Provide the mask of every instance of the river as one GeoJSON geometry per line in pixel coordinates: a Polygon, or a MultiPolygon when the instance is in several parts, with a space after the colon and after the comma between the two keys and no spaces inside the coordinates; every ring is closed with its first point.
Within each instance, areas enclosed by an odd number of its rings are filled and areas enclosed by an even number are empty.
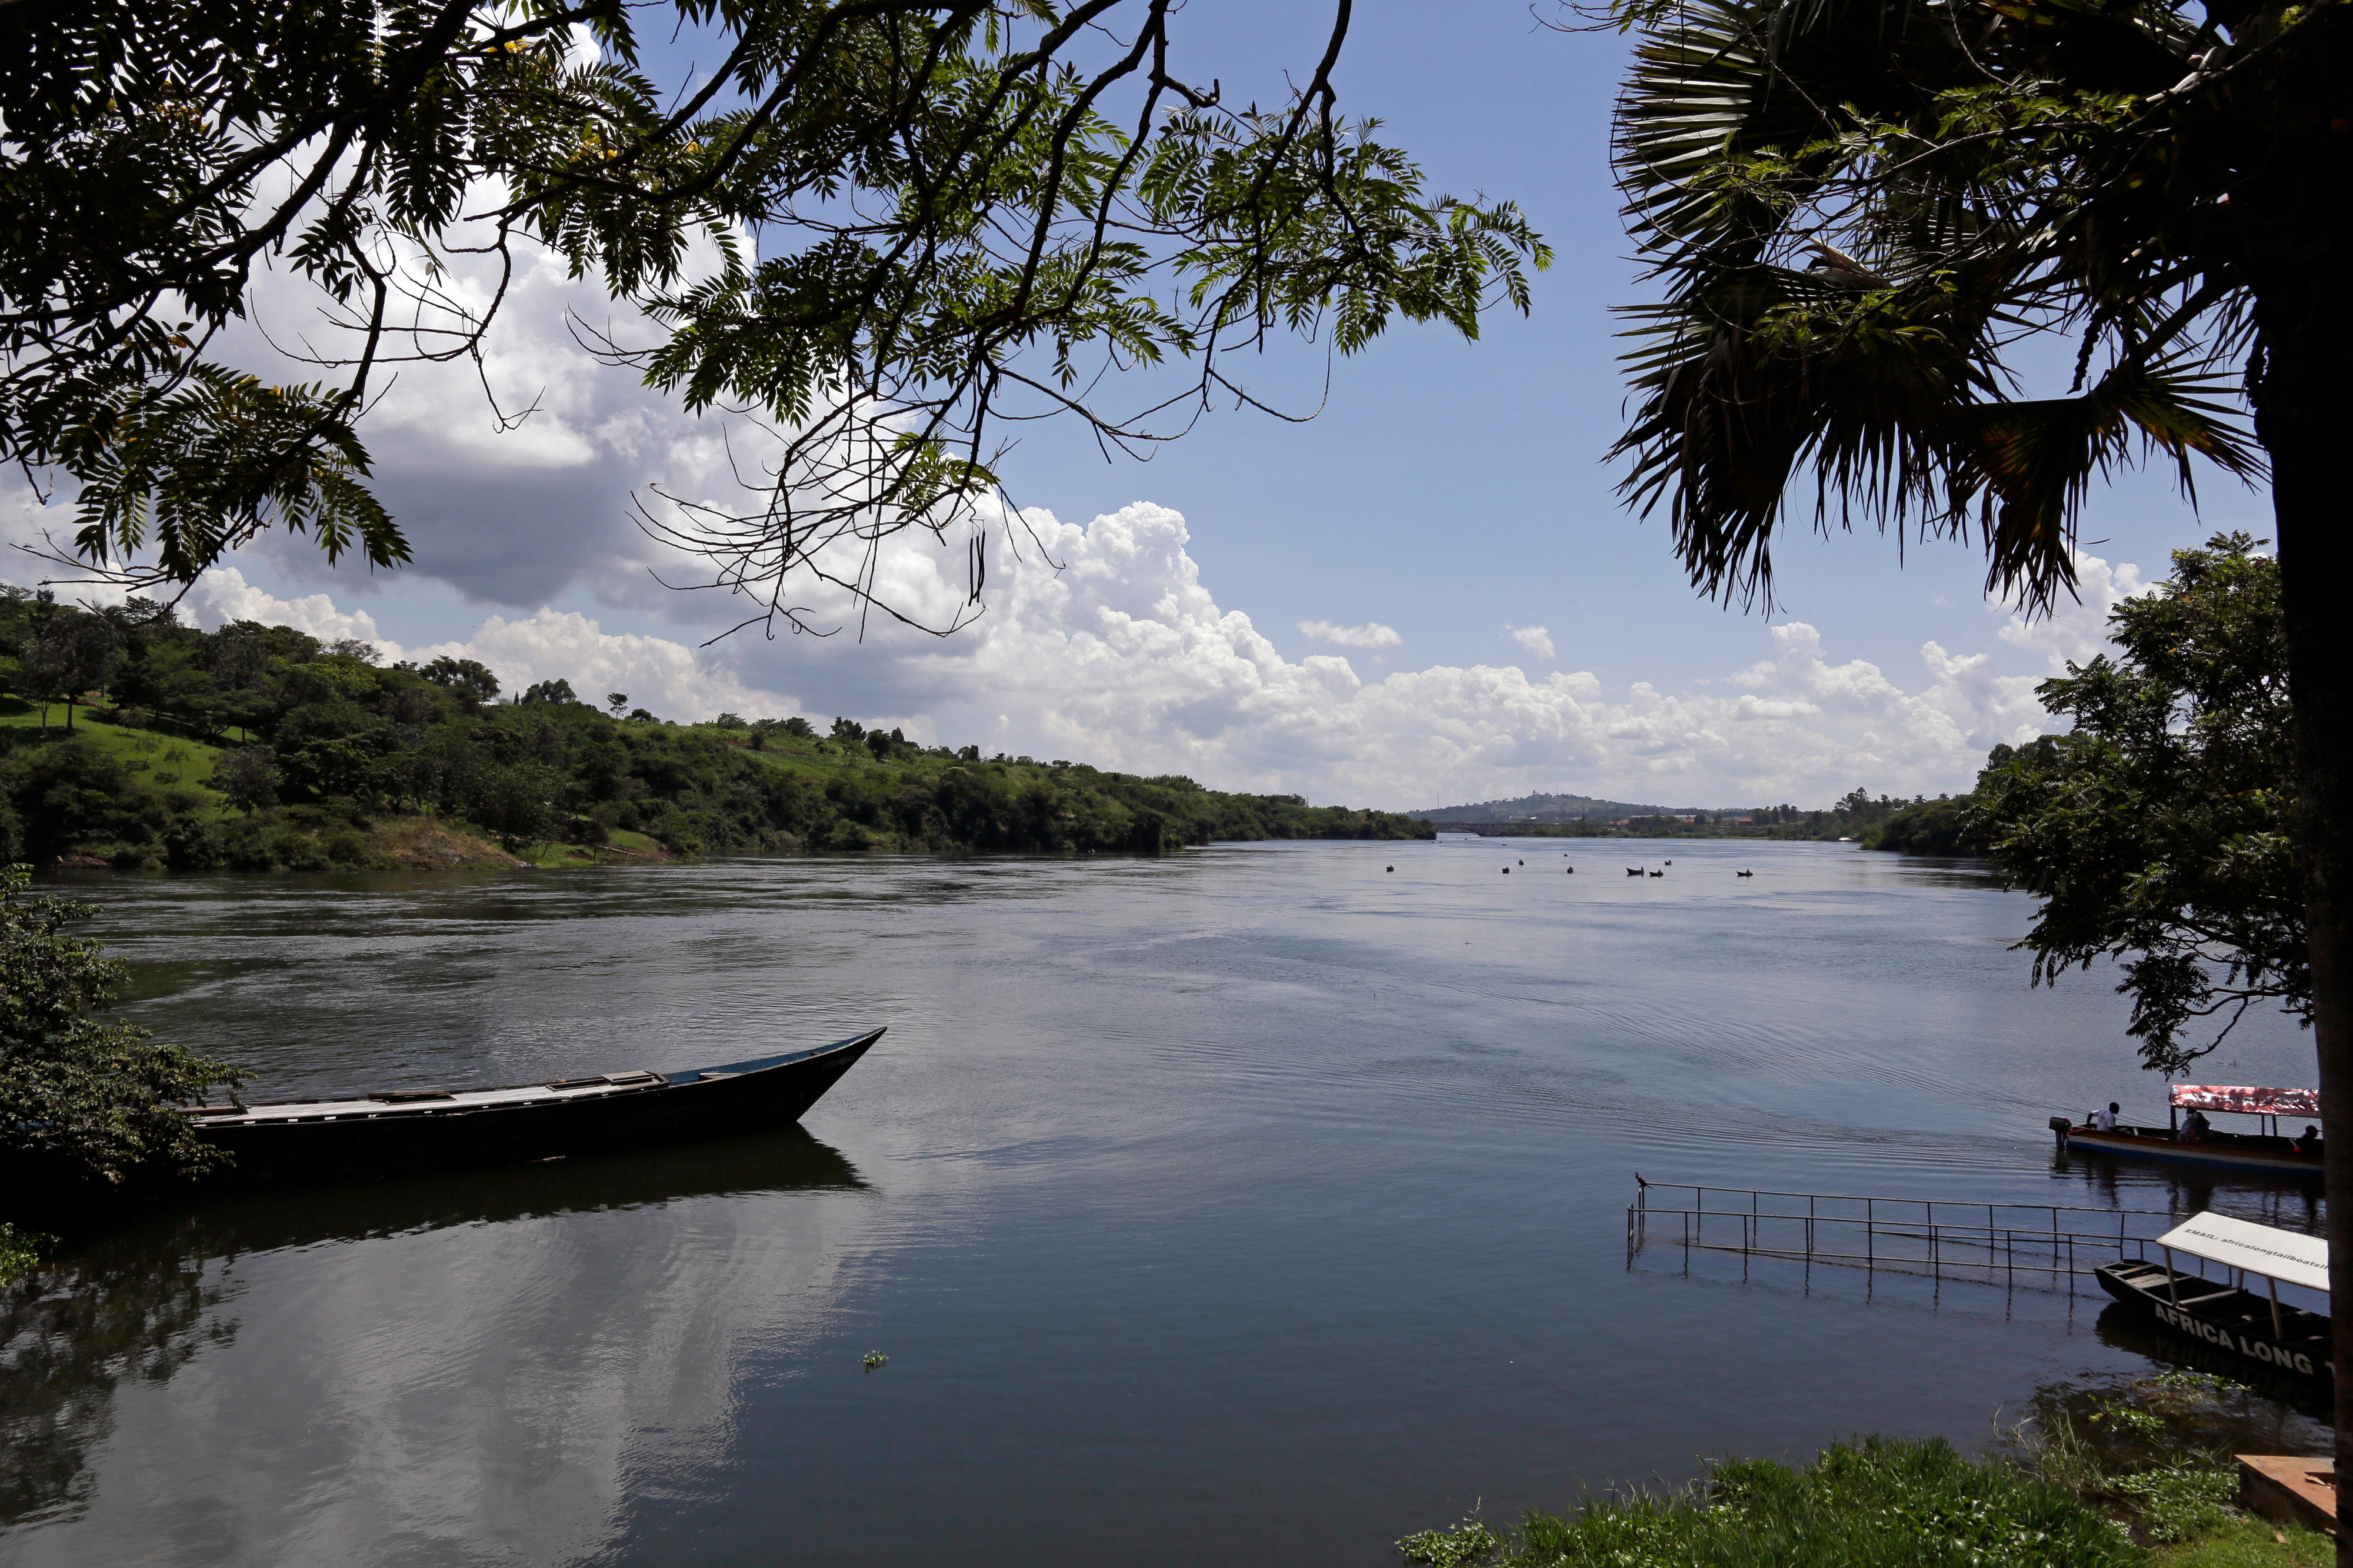
{"type": "MultiPolygon", "coordinates": [[[[1714,1453],[1790,1455],[1865,1429],[1982,1442],[2040,1386],[2148,1365],[2163,1347],[2101,1325],[2102,1299],[1818,1270],[1741,1272],[1625,1247],[1635,1176],[1743,1187],[2147,1207],[2186,1198],[2162,1176],[2055,1161],[2045,1118],[2111,1100],[2161,1121],[2161,1085],[2137,1068],[2109,975],[2031,991],[2015,940],[2032,907],[1976,869],[1812,844],[1541,840],[1220,846],[1165,860],[794,858],[558,873],[79,879],[100,934],[135,971],[131,1014],[162,1035],[251,1065],[249,1094],[455,1086],[729,1060],[889,1026],[890,1034],[797,1129],[740,1141],[438,1177],[191,1201],[78,1242],[0,1328],[0,1564],[767,1564],[1393,1563],[1395,1537],[1482,1510],[1498,1521],[1615,1484],[1685,1479],[1714,1453]]],[[[2246,1025],[2201,1075],[2214,1082],[2308,1083],[2309,1037],[2267,1018],[2246,1025]]],[[[2301,1226],[2300,1195],[2229,1187],[2187,1197],[2301,1226]]]]}

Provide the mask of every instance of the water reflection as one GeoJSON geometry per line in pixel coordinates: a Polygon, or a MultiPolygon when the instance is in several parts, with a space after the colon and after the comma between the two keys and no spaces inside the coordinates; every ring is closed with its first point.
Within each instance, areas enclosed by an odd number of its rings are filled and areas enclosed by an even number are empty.
{"type": "Polygon", "coordinates": [[[609,1154],[372,1181],[336,1182],[239,1191],[185,1200],[108,1233],[103,1245],[134,1249],[167,1235],[190,1252],[216,1257],[466,1225],[495,1224],[575,1213],[621,1210],[711,1194],[865,1190],[867,1184],[841,1153],[796,1125],[769,1132],[609,1154]]]}
{"type": "Polygon", "coordinates": [[[2262,1440],[2274,1446],[2250,1449],[2243,1445],[2255,1439],[2240,1434],[2216,1439],[2241,1443],[2240,1451],[2286,1453],[2298,1451],[2294,1444],[2327,1447],[2326,1430],[2292,1420],[2284,1412],[2293,1411],[2317,1423],[2327,1420],[2331,1405],[2310,1380],[2285,1377],[2243,1357],[2231,1354],[2167,1330],[2126,1302],[2114,1302],[2099,1314],[2094,1330],[2103,1344],[2130,1352],[2167,1369],[2211,1374],[2247,1390],[2253,1397],[2247,1404],[2248,1422],[2274,1428],[2274,1435],[2262,1440]]]}
{"type": "MultiPolygon", "coordinates": [[[[809,1170],[701,1152],[373,1189],[220,1197],[76,1252],[78,1265],[153,1250],[153,1277],[120,1314],[150,1359],[92,1351],[85,1393],[33,1403],[81,1436],[34,1455],[70,1479],[0,1534],[0,1566],[126,1562],[222,1564],[825,1563],[837,1568],[1275,1560],[1318,1568],[1391,1560],[1397,1536],[1473,1508],[1504,1517],[1593,1488],[1689,1477],[1703,1452],[1799,1456],[1841,1432],[1984,1434],[1987,1412],[2057,1376],[2137,1372],[2187,1347],[2110,1345],[2091,1326],[2105,1298],[1851,1276],[1728,1283],[1620,1268],[1633,1173],[1725,1187],[2156,1208],[2200,1203],[2292,1224],[2306,1194],[2052,1163],[2047,1117],[2119,1097],[2139,1119],[2159,1093],[2134,1072],[2123,1003],[2098,976],[2031,991],[2014,942],[2030,907],[1975,875],[1820,845],[1629,846],[1672,876],[1499,876],[1493,847],[1273,844],[1151,861],[740,861],[552,878],[120,879],[104,885],[105,939],[135,965],[138,1022],[259,1070],[255,1094],[533,1081],[586,1071],[714,1062],[891,1024],[890,1038],[817,1107],[809,1170]]],[[[2235,1038],[2239,1082],[2304,1082],[2310,1038],[2252,1021],[2235,1038]]]]}
{"type": "Polygon", "coordinates": [[[448,1175],[236,1194],[188,1201],[76,1243],[55,1265],[0,1296],[0,1525],[19,1527],[4,1554],[12,1562],[145,1560],[166,1540],[203,1561],[245,1561],[293,1556],[354,1562],[379,1529],[396,1527],[418,1549],[532,1540],[534,1561],[591,1550],[618,1504],[623,1468],[649,1451],[709,1443],[724,1424],[735,1339],[748,1322],[787,1337],[826,1310],[824,1229],[809,1200],[865,1193],[868,1185],[841,1153],[797,1127],[755,1137],[448,1175]],[[172,1501],[118,1485],[96,1496],[92,1458],[103,1447],[122,1475],[172,1477],[172,1501]],[[290,1441],[318,1486],[286,1489],[290,1441]],[[75,1545],[39,1527],[71,1522],[75,1545]]]}
{"type": "Polygon", "coordinates": [[[2320,1235],[2325,1211],[2319,1184],[2255,1173],[2210,1171],[2133,1162],[2076,1152],[2054,1153],[2052,1165],[2054,1179],[2080,1190],[2077,1202],[2126,1209],[2171,1211],[2184,1215],[2208,1210],[2303,1234],[2320,1235]]]}
{"type": "Polygon", "coordinates": [[[0,1527],[71,1516],[87,1500],[93,1482],[89,1455],[111,1428],[113,1390],[123,1380],[166,1380],[206,1342],[224,1342],[234,1330],[211,1314],[222,1293],[202,1260],[141,1248],[110,1248],[97,1255],[74,1258],[0,1290],[0,1527]]]}

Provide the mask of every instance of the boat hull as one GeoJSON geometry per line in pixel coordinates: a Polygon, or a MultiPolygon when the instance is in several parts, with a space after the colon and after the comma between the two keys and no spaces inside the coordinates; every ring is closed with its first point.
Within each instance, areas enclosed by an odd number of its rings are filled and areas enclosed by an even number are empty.
{"type": "Polygon", "coordinates": [[[2234,1142],[2239,1135],[2220,1135],[2209,1142],[2188,1142],[2177,1139],[2164,1130],[2141,1130],[2107,1132],[2087,1126],[2068,1128],[2060,1136],[2063,1151],[2175,1164],[2265,1173],[2316,1181],[2322,1178],[2322,1155],[2297,1152],[2286,1147],[2287,1139],[2249,1138],[2234,1142]]]}
{"type": "Polygon", "coordinates": [[[2333,1394],[2330,1318],[2285,1304],[2278,1307],[2276,1331],[2271,1300],[2251,1290],[2218,1287],[2198,1276],[2169,1271],[2156,1264],[2136,1260],[2104,1266],[2094,1272],[2103,1289],[2116,1300],[2143,1312],[2166,1330],[2333,1394]]]}
{"type": "Polygon", "coordinates": [[[221,1180],[248,1183],[554,1158],[790,1124],[805,1114],[882,1035],[880,1028],[826,1047],[689,1072],[615,1075],[638,1081],[530,1086],[470,1092],[462,1097],[362,1105],[357,1101],[309,1101],[245,1107],[236,1117],[199,1115],[194,1121],[197,1137],[233,1158],[221,1180]]]}

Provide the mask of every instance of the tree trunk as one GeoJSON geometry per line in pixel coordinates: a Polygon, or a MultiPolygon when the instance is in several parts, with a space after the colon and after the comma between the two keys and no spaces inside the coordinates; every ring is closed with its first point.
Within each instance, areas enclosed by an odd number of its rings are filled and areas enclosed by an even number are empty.
{"type": "MultiPolygon", "coordinates": [[[[2353,640],[2343,635],[2343,595],[2353,576],[2353,333],[2316,318],[2344,311],[2315,310],[2293,325],[2264,308],[2267,362],[2258,397],[2258,427],[2271,458],[2295,735],[2295,770],[2307,875],[2307,924],[2326,1158],[2325,1180],[2332,1302],[2353,1303],[2353,640]]],[[[2339,1474],[2353,1475],[2353,1394],[2340,1394],[2335,1416],[2339,1474]]],[[[2353,1392],[2353,1332],[2339,1329],[2334,1333],[2333,1360],[2338,1390],[2353,1392]]],[[[2353,1568],[2353,1531],[2338,1534],[2337,1563],[2353,1568]]],[[[2330,284],[2316,276],[2306,287],[2316,294],[2330,284]]]]}
{"type": "MultiPolygon", "coordinates": [[[[2236,171],[2226,209],[2239,269],[2253,291],[2261,353],[2249,380],[2258,434],[2270,457],[2295,731],[2295,769],[2306,885],[2308,944],[2325,1149],[2325,1185],[2332,1307],[2353,1302],[2353,637],[2346,636],[2341,601],[2353,574],[2353,310],[2348,307],[2344,280],[2353,274],[2353,133],[2337,105],[2353,69],[2353,17],[2338,6],[2296,24],[2304,47],[2278,53],[2269,72],[2221,100],[2211,153],[2228,156],[2236,171]]],[[[2353,1476],[2353,1331],[2339,1327],[2332,1336],[2337,1472],[2353,1476]]],[[[2339,1568],[2353,1568],[2353,1530],[2338,1531],[2336,1554],[2339,1568]]]]}

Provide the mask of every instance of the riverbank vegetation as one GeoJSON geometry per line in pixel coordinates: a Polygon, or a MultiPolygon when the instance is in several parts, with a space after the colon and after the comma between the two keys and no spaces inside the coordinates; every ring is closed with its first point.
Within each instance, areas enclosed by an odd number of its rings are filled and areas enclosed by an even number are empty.
{"type": "MultiPolygon", "coordinates": [[[[1700,1484],[1671,1493],[1617,1493],[1564,1515],[1533,1510],[1514,1529],[1500,1531],[1476,1517],[1398,1542],[1405,1562],[1419,1568],[2319,1568],[2332,1560],[2333,1543],[2312,1532],[2247,1517],[2236,1509],[2233,1449],[2251,1442],[2274,1452],[2280,1444],[2282,1414],[2242,1384],[2201,1373],[2174,1373],[2045,1389],[1994,1453],[1970,1458],[1942,1439],[1914,1441],[1871,1437],[1832,1445],[1802,1468],[1748,1458],[1717,1463],[1700,1484]]],[[[2316,1425],[2302,1440],[2324,1440],[2316,1425]]]]}
{"type": "Polygon", "coordinates": [[[2216,1047],[2250,1007],[2273,1005],[2308,1022],[2313,1005],[2302,847],[2311,825],[2298,816],[2280,567],[2249,534],[2217,534],[2204,548],[2174,552],[2172,574],[2152,593],[2123,601],[2108,619],[2116,649],[2038,689],[2045,707],[2073,721],[2070,732],[1994,752],[1978,781],[1973,814],[1991,858],[2008,880],[2042,899],[2025,942],[2039,983],[2107,957],[2119,961],[2133,1005],[2132,1031],[2148,1068],[2175,1075],[2216,1047]]]}
{"type": "MultiPolygon", "coordinates": [[[[21,1198],[28,1169],[45,1178],[120,1185],[138,1170],[195,1175],[217,1161],[172,1108],[173,1102],[200,1100],[216,1085],[234,1090],[245,1076],[235,1068],[179,1047],[154,1042],[142,1028],[99,1018],[127,973],[92,942],[66,936],[63,928],[93,913],[87,903],[27,896],[28,869],[0,867],[0,1158],[21,1198]]],[[[0,1275],[25,1265],[30,1240],[14,1230],[0,1226],[0,1275]]]]}
{"type": "Polygon", "coordinates": [[[843,718],[819,731],[802,717],[668,723],[617,692],[592,707],[563,679],[539,682],[505,702],[492,672],[470,659],[384,665],[369,647],[243,621],[210,634],[181,624],[169,609],[135,599],[122,609],[89,612],[0,586],[0,861],[199,870],[618,862],[681,854],[888,850],[1160,854],[1219,839],[1431,837],[1433,829],[1400,816],[1205,789],[1187,777],[1131,775],[1079,763],[927,745],[843,718]]]}
{"type": "Polygon", "coordinates": [[[2037,688],[2046,710],[2073,721],[2068,732],[1993,748],[1971,794],[1915,805],[1862,836],[1864,847],[1927,855],[1983,854],[2008,882],[2042,900],[2022,947],[2032,952],[2037,984],[2105,958],[2117,961],[2135,1009],[2131,1027],[2147,1067],[2175,1074],[2213,1049],[2251,1006],[2274,1005],[2301,1021],[2310,1017],[2311,994],[2279,567],[2251,535],[2234,531],[2172,554],[2172,574],[2150,593],[2123,601],[2108,618],[2115,650],[2037,688]]]}
{"type": "Polygon", "coordinates": [[[0,1221],[0,1288],[30,1272],[41,1261],[52,1238],[20,1227],[11,1222],[0,1221]]]}
{"type": "Polygon", "coordinates": [[[1986,846],[1974,813],[1977,802],[1974,793],[1958,796],[1941,795],[1933,800],[1921,800],[1865,828],[1857,837],[1863,848],[1915,855],[1942,857],[1981,856],[1986,846]]]}

